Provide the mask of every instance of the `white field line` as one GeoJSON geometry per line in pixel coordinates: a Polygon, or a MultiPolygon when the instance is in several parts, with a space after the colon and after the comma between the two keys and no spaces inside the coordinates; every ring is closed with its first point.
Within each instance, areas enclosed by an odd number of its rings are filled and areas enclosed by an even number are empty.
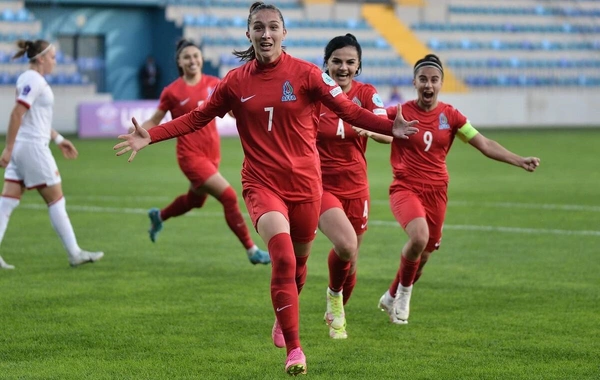
{"type": "MultiPolygon", "coordinates": [[[[485,202],[457,201],[449,200],[449,206],[454,207],[479,207],[498,208],[521,209],[544,210],[572,211],[595,212],[600,212],[600,206],[588,205],[550,204],[529,203],[509,202],[485,202]]],[[[142,201],[147,202],[170,202],[175,197],[163,196],[106,196],[84,195],[80,196],[74,195],[67,195],[68,200],[96,201],[117,202],[138,202],[142,201]]],[[[389,200],[375,199],[370,202],[375,205],[389,205],[389,200]]]]}
{"type": "MultiPolygon", "coordinates": [[[[525,234],[575,235],[582,236],[596,236],[600,237],[600,231],[588,230],[569,230],[555,229],[527,228],[496,226],[468,225],[453,225],[445,224],[444,229],[451,230],[482,231],[525,234]]],[[[111,207],[91,206],[71,205],[67,204],[68,211],[96,213],[133,214],[146,215],[148,210],[145,208],[129,208],[111,207]]],[[[217,217],[223,218],[223,214],[219,212],[213,212],[191,211],[186,216],[210,218],[217,217]]],[[[394,221],[369,220],[369,225],[398,228],[399,224],[394,221]]],[[[44,210],[48,207],[43,204],[22,204],[20,208],[35,210],[44,210]]]]}
{"type": "MultiPolygon", "coordinates": [[[[447,204],[450,206],[467,207],[479,207],[498,208],[521,209],[544,210],[573,211],[596,212],[600,212],[600,206],[584,205],[553,204],[520,203],[518,202],[482,202],[460,201],[451,201],[447,204]]],[[[389,205],[389,200],[372,200],[371,203],[379,205],[389,205]]]]}

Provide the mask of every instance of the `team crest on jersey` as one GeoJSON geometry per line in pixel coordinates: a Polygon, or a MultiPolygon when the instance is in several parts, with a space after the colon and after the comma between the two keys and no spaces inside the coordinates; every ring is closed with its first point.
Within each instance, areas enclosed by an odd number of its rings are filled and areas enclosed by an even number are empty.
{"type": "Polygon", "coordinates": [[[446,117],[444,113],[441,113],[439,116],[439,130],[441,130],[450,129],[450,128],[447,117],[446,117]]]}
{"type": "Polygon", "coordinates": [[[322,78],[325,84],[329,85],[330,86],[337,86],[337,83],[326,73],[322,73],[322,78]]]}
{"type": "Polygon", "coordinates": [[[283,95],[281,99],[282,102],[296,101],[297,99],[293,92],[295,91],[289,81],[286,81],[283,85],[283,95]]]}
{"type": "Polygon", "coordinates": [[[26,96],[31,91],[31,87],[28,85],[27,85],[23,88],[22,93],[22,95],[26,96]]]}
{"type": "Polygon", "coordinates": [[[356,97],[355,96],[352,100],[353,103],[357,104],[357,105],[362,107],[362,104],[360,100],[356,97]]]}
{"type": "Polygon", "coordinates": [[[372,102],[378,107],[384,108],[384,104],[379,94],[375,93],[372,97],[372,102]]]}

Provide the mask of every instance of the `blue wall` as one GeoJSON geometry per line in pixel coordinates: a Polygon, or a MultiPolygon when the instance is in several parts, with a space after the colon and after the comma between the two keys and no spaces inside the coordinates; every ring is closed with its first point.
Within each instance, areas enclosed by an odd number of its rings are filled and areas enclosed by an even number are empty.
{"type": "Polygon", "coordinates": [[[33,12],[36,18],[42,21],[42,27],[45,38],[52,40],[56,34],[75,34],[77,30],[76,19],[82,14],[87,21],[80,31],[81,35],[105,35],[106,84],[107,90],[115,99],[126,100],[139,98],[139,70],[148,55],[154,56],[161,71],[161,88],[177,77],[177,70],[174,63],[175,44],[182,34],[182,30],[178,28],[172,23],[165,20],[163,7],[79,7],[67,5],[53,5],[47,6],[27,3],[26,8],[33,12]]]}

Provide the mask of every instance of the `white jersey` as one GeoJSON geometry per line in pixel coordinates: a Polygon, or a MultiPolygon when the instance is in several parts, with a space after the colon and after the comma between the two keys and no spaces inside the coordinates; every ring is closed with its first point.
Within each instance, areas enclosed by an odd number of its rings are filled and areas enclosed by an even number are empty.
{"type": "Polygon", "coordinates": [[[18,77],[16,87],[17,97],[16,101],[29,109],[22,118],[22,122],[16,137],[16,142],[41,142],[48,143],[51,137],[51,129],[53,113],[54,95],[49,85],[43,76],[35,70],[27,70],[18,77]]]}

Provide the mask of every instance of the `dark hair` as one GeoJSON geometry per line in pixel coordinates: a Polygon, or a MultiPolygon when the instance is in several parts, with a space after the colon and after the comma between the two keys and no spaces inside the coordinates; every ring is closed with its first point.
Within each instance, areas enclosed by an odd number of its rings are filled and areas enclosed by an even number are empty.
{"type": "Polygon", "coordinates": [[[191,46],[195,47],[201,50],[199,46],[196,45],[193,41],[186,39],[182,38],[177,42],[176,49],[175,60],[178,71],[180,78],[184,74],[183,70],[178,64],[178,59],[183,50],[184,49],[191,46]]]}
{"type": "MultiPolygon", "coordinates": [[[[247,20],[247,30],[248,32],[252,16],[256,14],[259,11],[267,9],[268,10],[272,10],[277,12],[282,23],[284,30],[285,28],[285,22],[281,12],[277,6],[270,4],[266,4],[260,1],[256,1],[250,6],[248,19],[247,20]]],[[[235,50],[233,52],[234,56],[240,58],[240,61],[250,61],[256,58],[255,53],[254,46],[249,46],[251,47],[243,51],[239,51],[235,50]]]]}
{"type": "Polygon", "coordinates": [[[441,61],[437,55],[433,54],[427,54],[425,57],[417,61],[414,66],[414,76],[416,77],[417,72],[420,68],[425,67],[434,67],[440,70],[443,79],[444,74],[443,71],[443,66],[441,61]]]}
{"type": "Polygon", "coordinates": [[[20,39],[16,43],[19,49],[12,58],[13,59],[19,58],[26,54],[31,64],[37,60],[36,56],[46,49],[50,44],[48,41],[39,39],[34,41],[28,40],[24,40],[20,39]]]}
{"type": "Polygon", "coordinates": [[[324,60],[323,64],[325,68],[329,59],[334,51],[343,48],[347,46],[351,46],[356,48],[358,56],[359,62],[357,73],[354,75],[358,76],[362,69],[362,49],[355,36],[349,33],[343,36],[339,36],[335,37],[329,41],[324,50],[324,60]]]}

